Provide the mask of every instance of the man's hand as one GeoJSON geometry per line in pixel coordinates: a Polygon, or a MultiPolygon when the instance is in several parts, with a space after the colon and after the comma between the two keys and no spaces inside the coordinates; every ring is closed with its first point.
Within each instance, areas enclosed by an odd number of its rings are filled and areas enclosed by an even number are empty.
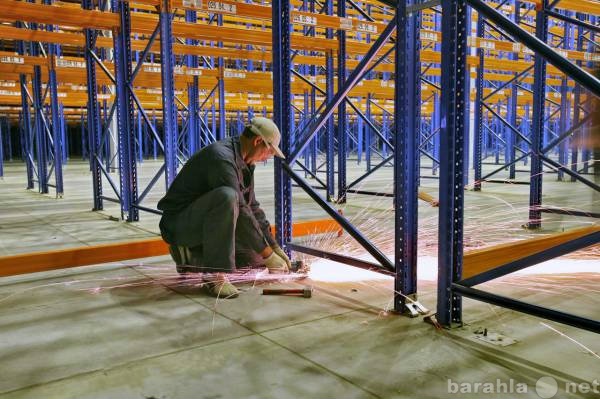
{"type": "Polygon", "coordinates": [[[289,269],[293,268],[292,267],[291,261],[287,255],[279,245],[276,244],[271,247],[275,253],[276,254],[284,260],[288,268],[289,269]]]}
{"type": "Polygon", "coordinates": [[[284,259],[280,257],[277,253],[273,252],[272,251],[271,255],[264,259],[265,266],[266,266],[271,274],[281,274],[288,273],[289,271],[288,267],[284,259]]]}

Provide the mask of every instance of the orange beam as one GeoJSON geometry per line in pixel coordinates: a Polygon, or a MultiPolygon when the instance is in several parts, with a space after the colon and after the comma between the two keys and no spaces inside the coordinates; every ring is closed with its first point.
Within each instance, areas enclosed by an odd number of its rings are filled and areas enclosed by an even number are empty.
{"type": "MultiPolygon", "coordinates": [[[[160,238],[152,238],[144,240],[122,242],[49,251],[46,251],[2,257],[0,257],[0,277],[61,269],[89,265],[165,255],[169,253],[168,245],[160,238]]],[[[341,231],[341,227],[334,221],[330,219],[323,219],[294,223],[292,229],[293,237],[341,231]]]]}
{"type": "Polygon", "coordinates": [[[469,278],[503,265],[543,251],[549,248],[565,243],[592,233],[600,231],[600,226],[591,226],[542,237],[507,243],[487,248],[471,251],[465,254],[463,260],[463,278],[469,278]]]}

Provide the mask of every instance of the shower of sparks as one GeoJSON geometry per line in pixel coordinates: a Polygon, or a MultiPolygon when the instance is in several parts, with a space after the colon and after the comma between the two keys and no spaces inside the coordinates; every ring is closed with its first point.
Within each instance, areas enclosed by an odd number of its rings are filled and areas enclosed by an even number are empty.
{"type": "Polygon", "coordinates": [[[556,329],[543,322],[540,322],[540,324],[556,333],[572,342],[578,346],[585,350],[586,353],[588,353],[596,358],[600,360],[600,355],[593,351],[589,348],[576,340],[575,339],[556,329]]]}
{"type": "MultiPolygon", "coordinates": [[[[465,192],[464,236],[463,243],[465,252],[505,243],[552,235],[559,232],[588,225],[594,225],[597,221],[591,217],[587,219],[544,213],[541,220],[543,231],[531,231],[524,228],[529,214],[529,198],[528,189],[524,195],[501,195],[484,191],[479,193],[465,192]]],[[[394,248],[394,212],[392,198],[381,196],[368,196],[360,195],[351,197],[346,204],[337,205],[347,219],[382,252],[388,255],[393,260],[394,248]]],[[[313,235],[299,240],[303,245],[367,260],[373,260],[364,249],[351,237],[345,233],[340,237],[334,232],[313,235]]],[[[437,257],[438,245],[438,212],[428,212],[427,216],[419,217],[418,236],[418,252],[421,257],[437,257]]],[[[569,211],[592,212],[585,209],[577,209],[584,201],[580,198],[560,198],[561,203],[568,202],[574,206],[568,207],[560,206],[545,197],[543,206],[569,211]]],[[[565,255],[570,259],[583,259],[596,260],[600,259],[600,245],[596,245],[565,255]]],[[[393,192],[393,183],[382,185],[368,187],[368,178],[353,188],[388,193],[393,192]]],[[[600,197],[592,199],[588,202],[589,209],[600,209],[600,197]]],[[[420,206],[430,206],[420,202],[420,206]]]]}

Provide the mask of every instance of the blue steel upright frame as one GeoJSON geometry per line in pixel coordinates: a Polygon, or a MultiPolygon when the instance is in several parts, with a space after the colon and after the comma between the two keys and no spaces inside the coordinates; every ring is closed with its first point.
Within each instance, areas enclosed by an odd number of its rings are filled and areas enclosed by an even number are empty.
{"type": "Polygon", "coordinates": [[[441,144],[440,165],[440,193],[438,247],[438,282],[437,317],[439,322],[444,325],[462,322],[462,302],[460,297],[451,291],[451,284],[462,276],[464,192],[464,150],[463,141],[467,132],[464,127],[466,99],[465,74],[467,50],[467,6],[463,0],[442,0],[442,52],[441,67],[443,72],[441,83],[441,117],[442,123],[440,129],[441,144]]]}
{"type": "MultiPolygon", "coordinates": [[[[473,288],[473,286],[541,262],[600,242],[600,232],[592,232],[581,237],[518,260],[497,267],[466,279],[462,279],[462,234],[464,213],[462,198],[463,189],[460,163],[462,158],[460,142],[465,133],[460,127],[461,118],[457,118],[464,109],[465,101],[460,70],[466,67],[464,25],[463,20],[467,3],[479,12],[479,18],[486,18],[536,52],[536,65],[539,79],[543,77],[544,64],[538,61],[549,62],[587,89],[595,96],[600,97],[600,81],[581,69],[553,50],[538,37],[544,37],[548,26],[542,14],[536,30],[537,39],[481,0],[444,0],[442,64],[444,70],[450,72],[442,81],[442,94],[445,98],[443,111],[447,125],[442,127],[447,133],[442,135],[447,145],[442,144],[442,175],[440,179],[440,217],[439,250],[438,301],[437,318],[442,325],[449,326],[462,320],[461,296],[466,296],[471,298],[591,331],[600,334],[600,321],[590,319],[542,307],[473,288]]],[[[543,155],[546,149],[560,142],[562,137],[558,137],[542,149],[540,126],[543,122],[543,113],[539,112],[532,123],[538,123],[538,137],[533,137],[534,153],[539,157],[538,164],[531,168],[540,168],[543,161],[558,169],[562,166],[543,155]]],[[[534,98],[542,106],[544,99],[538,89],[534,98]]],[[[543,7],[538,12],[543,12],[548,3],[544,0],[543,7]]],[[[564,172],[568,174],[571,170],[563,166],[564,172]]],[[[538,79],[538,88],[543,85],[538,79]]]]}
{"type": "MultiPolygon", "coordinates": [[[[419,79],[421,70],[420,57],[420,19],[417,12],[407,15],[407,6],[414,4],[413,1],[398,0],[396,10],[395,73],[394,118],[394,198],[395,220],[395,292],[394,301],[396,310],[403,310],[407,306],[412,306],[413,302],[407,303],[407,295],[417,300],[417,247],[418,225],[418,201],[419,155],[418,140],[420,133],[421,84],[419,79]]],[[[419,309],[414,309],[414,313],[419,313],[419,309]]]]}
{"type": "Polygon", "coordinates": [[[284,75],[290,71],[285,64],[289,59],[289,2],[278,0],[273,5],[274,112],[276,121],[282,130],[285,162],[276,159],[275,180],[277,241],[288,249],[328,258],[393,275],[396,279],[395,310],[415,315],[424,312],[424,308],[409,296],[416,294],[416,233],[417,169],[418,165],[416,161],[419,114],[414,103],[420,104],[418,76],[420,65],[415,57],[418,52],[418,16],[406,17],[406,5],[401,2],[392,4],[397,8],[395,15],[355,68],[343,82],[337,92],[328,97],[317,116],[310,120],[300,132],[293,148],[289,148],[289,121],[284,117],[289,114],[285,100],[290,98],[289,76],[284,75]],[[402,193],[395,199],[397,227],[395,265],[355,227],[310,186],[292,167],[321,128],[325,125],[353,87],[371,71],[389,52],[372,64],[377,54],[397,30],[396,48],[396,93],[395,108],[406,117],[395,120],[395,135],[401,147],[398,152],[395,172],[397,177],[396,193],[402,193]],[[283,171],[374,257],[378,264],[295,244],[285,240],[291,224],[291,187],[283,183],[283,171]]]}
{"type": "Polygon", "coordinates": [[[291,114],[290,59],[291,46],[290,35],[290,0],[273,0],[272,5],[272,32],[273,54],[272,58],[273,78],[273,107],[274,121],[282,133],[282,139],[280,145],[281,149],[287,160],[276,158],[275,163],[274,181],[275,187],[275,214],[276,240],[281,247],[289,253],[289,249],[287,245],[291,240],[292,226],[292,190],[290,178],[284,174],[283,167],[286,161],[291,164],[294,159],[288,160],[290,156],[291,130],[290,112],[291,114]]]}

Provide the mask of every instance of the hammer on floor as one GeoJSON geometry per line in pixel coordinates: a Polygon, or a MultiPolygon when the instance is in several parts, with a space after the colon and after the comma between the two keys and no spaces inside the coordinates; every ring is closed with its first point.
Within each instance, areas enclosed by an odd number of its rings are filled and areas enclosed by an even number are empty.
{"type": "Polygon", "coordinates": [[[276,289],[270,289],[264,288],[262,294],[265,295],[278,295],[293,296],[297,296],[307,298],[311,298],[312,294],[312,287],[308,286],[303,287],[305,288],[297,289],[288,288],[276,289]]]}

